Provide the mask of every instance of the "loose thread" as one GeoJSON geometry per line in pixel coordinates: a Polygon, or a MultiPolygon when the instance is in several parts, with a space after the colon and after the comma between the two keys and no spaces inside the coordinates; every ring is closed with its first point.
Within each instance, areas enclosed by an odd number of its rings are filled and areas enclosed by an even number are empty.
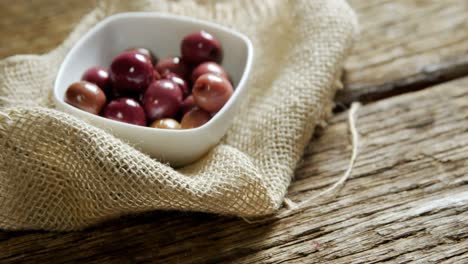
{"type": "Polygon", "coordinates": [[[284,198],[284,204],[286,205],[287,209],[291,209],[292,210],[296,209],[298,205],[294,202],[288,198],[284,198]]]}
{"type": "Polygon", "coordinates": [[[348,118],[349,129],[351,133],[352,153],[348,166],[345,172],[341,178],[331,186],[317,194],[310,197],[301,202],[296,203],[287,198],[284,199],[284,203],[288,209],[278,214],[268,217],[260,219],[250,220],[252,219],[243,218],[243,220],[250,224],[257,223],[261,223],[273,220],[276,220],[299,213],[305,210],[308,204],[317,199],[323,196],[332,192],[336,196],[343,186],[346,181],[351,177],[353,169],[359,153],[359,135],[356,124],[357,116],[357,112],[361,105],[359,102],[352,103],[348,118]]]}

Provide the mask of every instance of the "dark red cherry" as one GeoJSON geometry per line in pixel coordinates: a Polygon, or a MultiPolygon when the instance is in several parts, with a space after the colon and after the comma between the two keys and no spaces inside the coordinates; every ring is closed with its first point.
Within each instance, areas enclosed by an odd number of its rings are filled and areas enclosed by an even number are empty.
{"type": "Polygon", "coordinates": [[[199,65],[192,71],[191,75],[191,79],[192,83],[195,83],[198,78],[199,77],[207,73],[211,73],[216,74],[226,79],[228,79],[229,78],[226,72],[221,65],[218,64],[214,62],[206,62],[199,65]]]}
{"type": "Polygon", "coordinates": [[[153,71],[153,81],[158,80],[162,78],[161,75],[158,71],[154,70],[153,71]]]}
{"type": "Polygon", "coordinates": [[[144,94],[143,99],[143,106],[145,110],[147,117],[151,122],[157,119],[168,118],[175,118],[180,108],[182,101],[183,95],[181,90],[177,84],[170,80],[163,79],[152,82],[144,94]]]}
{"type": "Polygon", "coordinates": [[[204,62],[211,61],[221,63],[223,56],[223,51],[220,43],[214,36],[209,33],[205,31],[198,31],[200,32],[195,32],[188,35],[182,40],[181,46],[181,50],[182,58],[188,63],[193,65],[197,65],[204,62]]]}
{"type": "Polygon", "coordinates": [[[188,71],[188,67],[184,61],[179,57],[169,57],[162,59],[156,64],[155,68],[161,75],[167,72],[171,72],[176,74],[183,78],[187,76],[188,71]]]}
{"type": "Polygon", "coordinates": [[[192,92],[193,97],[197,106],[211,113],[215,113],[219,111],[225,104],[229,99],[233,93],[233,88],[229,81],[215,74],[208,73],[199,77],[195,83],[192,92]]]}
{"type": "Polygon", "coordinates": [[[139,53],[148,57],[152,63],[153,65],[157,63],[158,59],[149,49],[143,48],[131,48],[126,50],[127,51],[131,51],[139,53]]]}
{"type": "Polygon", "coordinates": [[[83,74],[81,79],[88,82],[93,83],[103,90],[106,95],[110,95],[111,93],[111,82],[109,73],[106,68],[100,67],[93,67],[89,69],[83,74]]]}
{"type": "Polygon", "coordinates": [[[110,102],[106,107],[103,112],[103,116],[110,119],[127,123],[142,126],[146,126],[146,120],[145,113],[143,109],[139,103],[135,100],[131,98],[120,98],[110,102]]]}
{"type": "Polygon", "coordinates": [[[113,61],[110,68],[110,73],[113,89],[119,94],[135,94],[142,93],[153,80],[154,77],[152,64],[148,57],[137,52],[131,51],[126,51],[116,57],[113,61]]]}
{"type": "Polygon", "coordinates": [[[178,75],[174,73],[170,72],[165,72],[167,73],[162,74],[161,78],[170,80],[177,84],[183,93],[184,98],[190,94],[190,91],[187,84],[185,80],[178,75]]]}
{"type": "Polygon", "coordinates": [[[184,99],[184,100],[181,105],[181,111],[182,115],[186,113],[195,107],[196,107],[196,105],[192,95],[191,95],[184,99]]]}

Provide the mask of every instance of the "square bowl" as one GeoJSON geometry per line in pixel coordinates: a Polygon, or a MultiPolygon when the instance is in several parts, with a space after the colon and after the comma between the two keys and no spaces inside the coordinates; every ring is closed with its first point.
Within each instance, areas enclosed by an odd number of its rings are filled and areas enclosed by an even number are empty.
{"type": "Polygon", "coordinates": [[[138,149],[161,161],[169,163],[173,166],[182,166],[193,162],[201,157],[211,148],[216,145],[226,132],[239,107],[247,89],[246,85],[251,69],[253,54],[253,48],[249,39],[243,34],[213,23],[180,16],[150,12],[130,12],[110,16],[99,23],[80,39],[67,55],[60,67],[54,86],[54,99],[57,108],[82,119],[109,132],[138,149]],[[194,129],[169,130],[138,126],[108,119],[76,108],[64,102],[64,95],[69,85],[81,79],[81,75],[89,68],[96,66],[108,67],[115,56],[127,49],[133,47],[143,47],[149,49],[159,58],[180,55],[179,44],[185,35],[199,30],[204,30],[215,36],[220,42],[224,51],[223,66],[233,80],[234,93],[221,110],[208,122],[202,126],[194,129]]]}

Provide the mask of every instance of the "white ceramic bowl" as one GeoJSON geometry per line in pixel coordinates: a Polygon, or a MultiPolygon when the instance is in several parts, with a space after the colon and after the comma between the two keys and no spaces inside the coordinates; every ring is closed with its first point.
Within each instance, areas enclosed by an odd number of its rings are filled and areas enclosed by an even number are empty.
{"type": "Polygon", "coordinates": [[[107,18],[98,24],[79,40],[66,56],[59,70],[54,89],[54,97],[57,108],[80,118],[96,126],[106,130],[153,157],[176,166],[188,164],[198,159],[211,148],[216,145],[226,132],[239,107],[246,90],[246,82],[250,73],[253,55],[253,49],[250,40],[242,34],[216,24],[184,17],[158,13],[134,12],[114,15],[107,18]],[[221,42],[224,52],[223,66],[230,75],[234,84],[235,90],[234,94],[222,109],[206,124],[198,128],[185,130],[168,130],[137,126],[108,119],[83,111],[64,102],[64,95],[69,85],[79,80],[86,69],[95,66],[109,67],[113,58],[121,52],[130,47],[141,47],[148,48],[160,58],[180,54],[180,43],[183,37],[189,33],[201,30],[205,30],[213,35],[221,42]]]}

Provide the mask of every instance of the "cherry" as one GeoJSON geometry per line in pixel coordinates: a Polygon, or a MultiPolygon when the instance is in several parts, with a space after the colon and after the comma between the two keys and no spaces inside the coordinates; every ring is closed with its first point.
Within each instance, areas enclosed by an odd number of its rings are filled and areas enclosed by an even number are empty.
{"type": "Polygon", "coordinates": [[[191,79],[192,83],[195,83],[198,78],[202,75],[206,74],[207,73],[211,73],[216,74],[228,80],[228,76],[226,72],[223,68],[223,67],[218,64],[214,62],[206,62],[199,65],[192,71],[191,75],[191,79]]]}
{"type": "Polygon", "coordinates": [[[104,106],[106,102],[106,96],[104,93],[96,84],[85,81],[81,81],[73,83],[69,86],[65,94],[64,101],[67,103],[87,112],[94,114],[98,114],[104,106]]]}
{"type": "Polygon", "coordinates": [[[221,63],[223,56],[223,51],[220,43],[214,36],[207,32],[202,30],[202,31],[192,33],[188,35],[182,40],[181,47],[181,53],[184,60],[193,65],[197,65],[204,62],[209,61],[213,61],[219,63],[221,63]]]}
{"type": "Polygon", "coordinates": [[[191,110],[184,115],[181,122],[181,126],[183,129],[187,129],[199,127],[206,123],[211,119],[211,115],[207,112],[201,109],[196,107],[191,110]]]}
{"type": "Polygon", "coordinates": [[[108,70],[102,67],[93,67],[89,69],[83,74],[81,79],[88,82],[93,83],[103,90],[108,97],[111,93],[111,89],[112,87],[110,77],[108,70]]]}
{"type": "Polygon", "coordinates": [[[181,90],[177,84],[170,80],[165,79],[161,79],[153,82],[146,91],[143,96],[143,106],[149,120],[153,121],[157,119],[168,118],[174,118],[177,114],[180,108],[182,101],[183,96],[181,90]]]}
{"type": "Polygon", "coordinates": [[[164,119],[159,119],[154,121],[154,122],[149,126],[154,128],[171,129],[180,129],[181,127],[179,122],[173,119],[169,118],[162,118],[164,119]]]}
{"type": "Polygon", "coordinates": [[[110,75],[113,88],[118,94],[138,93],[142,93],[154,78],[153,67],[148,57],[137,52],[131,51],[126,51],[116,57],[113,61],[110,68],[110,75]]]}
{"type": "Polygon", "coordinates": [[[215,74],[208,73],[199,77],[195,83],[192,92],[194,99],[195,103],[201,108],[211,113],[215,113],[219,111],[225,104],[229,99],[233,93],[233,88],[229,81],[215,74]]]}
{"type": "Polygon", "coordinates": [[[161,78],[170,80],[177,84],[183,93],[184,97],[188,96],[190,93],[190,91],[187,84],[185,80],[183,79],[178,75],[174,73],[170,72],[165,72],[167,73],[162,74],[161,78]]]}
{"type": "Polygon", "coordinates": [[[191,110],[192,108],[196,107],[196,105],[194,99],[192,95],[191,95],[184,99],[184,100],[181,105],[181,113],[184,114],[191,110]]]}
{"type": "Polygon", "coordinates": [[[154,66],[155,63],[157,63],[158,59],[149,49],[143,48],[131,48],[126,50],[127,51],[131,51],[139,53],[148,57],[154,66]]]}
{"type": "Polygon", "coordinates": [[[155,68],[161,75],[165,73],[170,72],[174,73],[178,75],[182,78],[185,78],[188,72],[188,67],[185,62],[184,60],[183,60],[179,57],[168,57],[163,59],[162,59],[156,64],[155,68]]]}
{"type": "Polygon", "coordinates": [[[139,103],[135,100],[131,98],[120,98],[110,102],[106,107],[103,112],[103,116],[110,119],[127,123],[142,126],[146,126],[146,120],[145,113],[143,109],[139,103]]]}

